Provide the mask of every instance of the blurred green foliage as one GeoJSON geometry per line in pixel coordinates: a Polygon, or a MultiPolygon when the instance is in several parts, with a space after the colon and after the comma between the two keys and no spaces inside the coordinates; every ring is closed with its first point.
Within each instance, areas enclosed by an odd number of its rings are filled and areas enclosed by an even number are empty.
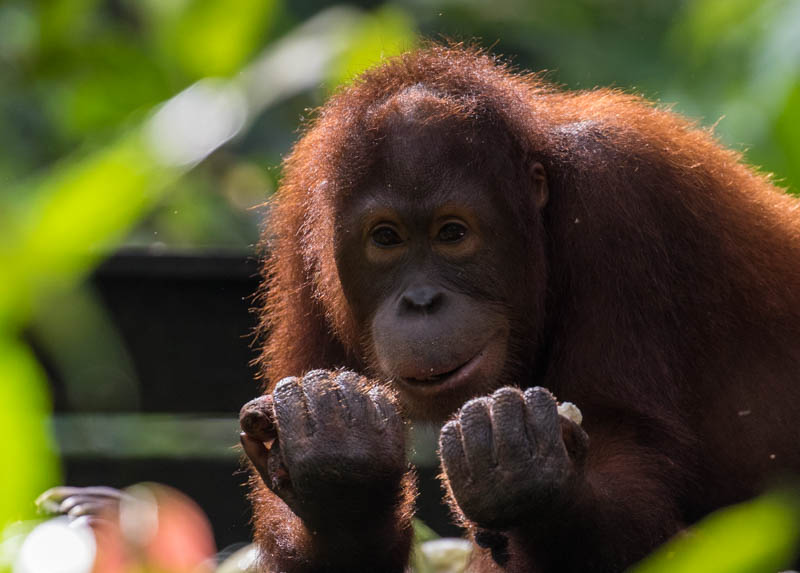
{"type": "Polygon", "coordinates": [[[224,2],[213,0],[203,0],[184,3],[149,0],[142,3],[142,15],[152,31],[159,53],[168,57],[170,62],[188,78],[195,79],[211,76],[226,76],[237,72],[261,45],[263,37],[268,31],[278,5],[276,0],[231,0],[224,2]]]}
{"type": "Polygon", "coordinates": [[[718,511],[666,544],[637,566],[631,569],[628,573],[763,573],[780,571],[791,566],[800,548],[800,501],[796,490],[775,490],[754,500],[718,511]]]}
{"type": "MultiPolygon", "coordinates": [[[[33,512],[32,502],[44,489],[55,484],[58,477],[59,468],[53,441],[48,431],[49,400],[42,379],[42,373],[28,348],[11,338],[0,335],[0,459],[3,463],[0,476],[0,527],[0,542],[5,526],[20,518],[30,517],[33,512]]],[[[0,572],[3,565],[0,561],[0,572]]]]}
{"type": "MultiPolygon", "coordinates": [[[[418,32],[433,38],[476,39],[524,68],[550,70],[549,77],[574,89],[610,85],[640,92],[712,126],[726,143],[744,151],[749,160],[776,174],[779,181],[794,192],[800,188],[800,0],[673,0],[637,2],[622,0],[494,0],[399,0],[383,3],[361,0],[361,6],[347,8],[316,0],[37,0],[0,1],[0,460],[0,529],[11,520],[30,516],[33,496],[58,478],[58,464],[47,426],[49,406],[43,374],[19,334],[23,328],[39,329],[67,369],[92,355],[68,345],[70,310],[94,308],[80,282],[93,265],[119,246],[250,250],[259,233],[260,206],[278,184],[280,159],[297,136],[297,127],[335,87],[384,57],[413,46],[418,32]],[[214,76],[229,93],[241,100],[243,115],[228,144],[219,133],[204,152],[183,163],[166,158],[151,132],[163,104],[198,81],[214,76]],[[79,305],[69,310],[70,295],[79,305]]],[[[758,544],[780,558],[795,541],[796,517],[788,517],[775,497],[750,507],[734,530],[713,521],[685,545],[686,555],[712,555],[748,547],[742,535],[764,525],[758,544]],[[715,540],[732,539],[733,547],[715,540]]],[[[690,556],[681,570],[667,548],[670,567],[648,563],[640,571],[754,571],[770,561],[750,561],[741,553],[743,568],[713,569],[690,556]]],[[[217,128],[208,95],[179,120],[198,130],[217,128]]],[[[101,317],[94,321],[97,339],[114,336],[101,317]]],[[[77,338],[92,346],[92,334],[83,329],[77,338]]],[[[124,357],[113,343],[96,345],[124,357]]]]}

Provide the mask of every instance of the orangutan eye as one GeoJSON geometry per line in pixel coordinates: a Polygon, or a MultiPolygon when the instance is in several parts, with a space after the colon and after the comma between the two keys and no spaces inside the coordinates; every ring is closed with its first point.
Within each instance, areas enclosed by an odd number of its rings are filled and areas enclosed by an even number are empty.
{"type": "Polygon", "coordinates": [[[393,227],[386,225],[380,225],[372,231],[371,236],[372,242],[379,247],[386,248],[393,247],[402,244],[403,240],[398,233],[393,227]]]}
{"type": "Polygon", "coordinates": [[[441,227],[437,235],[437,240],[441,242],[450,243],[454,243],[463,239],[467,233],[467,228],[462,224],[454,222],[449,222],[441,227]]]}

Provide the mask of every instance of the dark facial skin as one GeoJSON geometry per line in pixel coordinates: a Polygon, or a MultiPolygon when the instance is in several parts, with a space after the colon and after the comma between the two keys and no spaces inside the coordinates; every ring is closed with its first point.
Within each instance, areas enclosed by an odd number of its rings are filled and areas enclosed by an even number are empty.
{"type": "MultiPolygon", "coordinates": [[[[528,301],[518,300],[514,280],[497,281],[497,269],[515,269],[522,281],[521,269],[510,262],[523,259],[524,243],[519,240],[501,190],[489,175],[469,167],[470,147],[460,140],[447,141],[424,129],[416,134],[402,131],[385,143],[384,160],[364,189],[345,204],[337,221],[338,230],[336,258],[343,290],[365,335],[367,354],[377,378],[391,380],[407,415],[443,420],[469,398],[490,392],[508,380],[511,355],[512,309],[523,309],[528,301]]],[[[547,194],[542,171],[542,194],[547,194]]]]}
{"type": "Polygon", "coordinates": [[[504,301],[479,301],[475,295],[483,286],[479,278],[492,264],[492,256],[499,256],[486,241],[491,225],[480,205],[454,202],[451,197],[420,202],[379,190],[369,194],[368,199],[350,211],[343,226],[357,230],[342,246],[341,254],[345,293],[352,293],[354,305],[370,336],[375,369],[383,376],[394,381],[404,403],[414,411],[419,400],[426,409],[433,397],[448,401],[445,410],[452,411],[452,403],[463,403],[464,388],[469,387],[471,393],[490,386],[499,378],[505,363],[509,330],[504,301]]]}

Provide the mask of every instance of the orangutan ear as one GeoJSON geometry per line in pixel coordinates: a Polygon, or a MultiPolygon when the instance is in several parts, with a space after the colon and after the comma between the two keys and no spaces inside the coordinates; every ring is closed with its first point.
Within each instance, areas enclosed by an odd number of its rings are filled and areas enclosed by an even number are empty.
{"type": "Polygon", "coordinates": [[[549,197],[549,192],[545,170],[541,163],[535,161],[530,168],[530,174],[534,184],[534,201],[537,208],[540,209],[544,208],[548,201],[549,197]]]}

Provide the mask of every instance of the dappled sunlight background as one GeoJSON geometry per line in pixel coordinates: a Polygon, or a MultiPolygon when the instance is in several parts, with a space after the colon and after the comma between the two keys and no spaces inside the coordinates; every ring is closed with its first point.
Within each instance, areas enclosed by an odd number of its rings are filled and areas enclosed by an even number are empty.
{"type": "MultiPolygon", "coordinates": [[[[712,0],[648,2],[609,0],[526,1],[406,0],[341,4],[311,0],[145,0],[6,0],[0,4],[0,465],[0,528],[6,540],[19,538],[20,522],[37,518],[33,501],[42,490],[63,481],[61,455],[84,444],[67,430],[84,423],[85,418],[53,417],[50,372],[54,368],[64,380],[65,403],[72,412],[109,415],[95,419],[124,429],[127,442],[111,441],[108,450],[134,452],[141,427],[174,428],[169,414],[155,420],[138,415],[146,379],[141,379],[128,344],[87,276],[112,253],[253,257],[268,199],[279,182],[281,161],[301,127],[330,93],[365,68],[417,44],[419,38],[471,40],[507,56],[519,67],[545,71],[551,80],[577,89],[608,85],[639,92],[694,118],[766,171],[791,193],[800,192],[800,0],[712,0]]],[[[789,509],[786,519],[766,509],[765,528],[785,533],[782,552],[796,545],[797,514],[791,503],[773,506],[789,509]]],[[[179,456],[186,439],[156,443],[159,456],[179,456]]],[[[0,551],[0,571],[10,570],[18,546],[7,542],[0,551]]],[[[218,428],[213,421],[191,427],[218,428]]]]}

